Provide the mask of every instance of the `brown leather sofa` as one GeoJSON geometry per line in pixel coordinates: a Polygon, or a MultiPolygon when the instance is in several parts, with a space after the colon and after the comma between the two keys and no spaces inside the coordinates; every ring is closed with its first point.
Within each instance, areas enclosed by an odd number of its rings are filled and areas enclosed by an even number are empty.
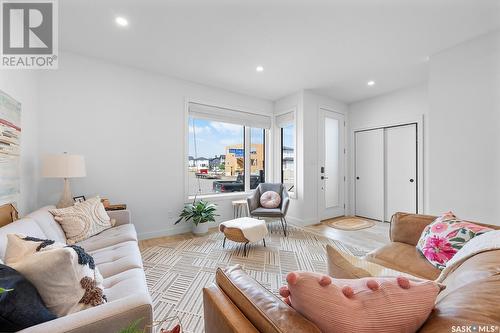
{"type": "MultiPolygon", "coordinates": [[[[203,290],[205,327],[205,333],[254,332],[320,332],[317,327],[259,284],[238,267],[233,267],[226,270],[218,269],[216,275],[216,282],[211,286],[203,290]]],[[[473,326],[482,325],[483,332],[499,332],[500,322],[500,249],[481,253],[467,260],[442,282],[447,288],[440,293],[436,301],[435,309],[424,325],[420,329],[419,333],[430,333],[453,332],[461,332],[459,326],[473,326]]],[[[428,279],[436,279],[440,272],[426,261],[414,248],[425,226],[433,221],[436,217],[403,213],[396,213],[391,223],[390,235],[391,243],[368,254],[366,259],[384,266],[428,279]]],[[[499,230],[500,226],[489,226],[499,230]]]]}

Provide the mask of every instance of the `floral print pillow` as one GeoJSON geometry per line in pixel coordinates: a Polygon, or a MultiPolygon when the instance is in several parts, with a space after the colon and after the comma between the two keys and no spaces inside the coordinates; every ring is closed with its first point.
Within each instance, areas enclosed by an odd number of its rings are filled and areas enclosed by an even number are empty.
{"type": "Polygon", "coordinates": [[[439,217],[424,229],[417,245],[417,248],[429,262],[437,268],[441,270],[445,268],[448,261],[471,239],[476,236],[480,235],[493,229],[458,219],[452,212],[448,212],[439,217]]]}

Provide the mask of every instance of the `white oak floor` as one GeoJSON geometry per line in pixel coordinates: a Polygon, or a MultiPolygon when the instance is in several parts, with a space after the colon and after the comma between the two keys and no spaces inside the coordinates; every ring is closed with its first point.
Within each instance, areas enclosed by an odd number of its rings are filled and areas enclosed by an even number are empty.
{"type": "MultiPolygon", "coordinates": [[[[315,225],[304,227],[307,231],[332,239],[370,251],[385,245],[389,243],[389,223],[382,222],[378,222],[372,227],[365,229],[353,231],[348,231],[336,229],[329,226],[324,222],[315,225]]],[[[157,238],[142,240],[139,243],[141,250],[158,245],[197,237],[190,233],[185,233],[177,235],[161,237],[157,238]]],[[[218,228],[210,228],[209,233],[218,232],[218,228]]],[[[337,218],[342,219],[343,217],[337,218]]]]}

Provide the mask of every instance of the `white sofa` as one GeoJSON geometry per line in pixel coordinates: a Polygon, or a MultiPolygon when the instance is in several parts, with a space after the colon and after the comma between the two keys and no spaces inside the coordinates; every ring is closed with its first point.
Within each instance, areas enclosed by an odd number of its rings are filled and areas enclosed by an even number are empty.
{"type": "MultiPolygon", "coordinates": [[[[146,324],[151,324],[153,319],[152,302],[148,291],[135,229],[131,223],[129,211],[109,211],[109,216],[117,221],[114,227],[77,244],[82,247],[93,256],[96,264],[104,278],[104,292],[108,299],[107,303],[22,330],[21,332],[40,333],[50,332],[55,333],[63,332],[82,333],[113,333],[118,332],[136,319],[142,319],[140,329],[146,324]]],[[[65,234],[48,210],[53,207],[48,206],[40,209],[19,220],[0,228],[0,259],[4,259],[7,242],[6,235],[10,233],[21,233],[26,235],[43,239],[50,239],[60,242],[66,242],[65,234]]],[[[151,332],[150,327],[145,332],[151,332]]]]}

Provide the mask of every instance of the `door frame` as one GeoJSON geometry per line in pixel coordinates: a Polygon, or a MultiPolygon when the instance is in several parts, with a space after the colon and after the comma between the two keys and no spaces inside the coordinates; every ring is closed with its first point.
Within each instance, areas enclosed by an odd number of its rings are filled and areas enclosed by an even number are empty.
{"type": "MultiPolygon", "coordinates": [[[[328,111],[340,115],[344,118],[344,143],[343,147],[339,147],[339,151],[344,151],[343,160],[338,162],[343,164],[343,180],[344,184],[343,189],[343,203],[339,203],[344,205],[344,216],[346,213],[348,208],[346,203],[348,202],[347,191],[348,187],[347,182],[347,140],[348,136],[347,123],[347,114],[338,111],[333,108],[328,106],[320,105],[318,108],[318,116],[317,120],[318,126],[319,131],[322,127],[323,111],[328,111]]],[[[324,146],[320,141],[320,135],[318,131],[318,143],[317,147],[318,159],[316,167],[317,191],[317,215],[319,221],[325,220],[322,215],[321,194],[322,196],[321,181],[321,174],[320,170],[319,157],[323,154],[324,146]]]]}
{"type": "Polygon", "coordinates": [[[417,197],[418,201],[417,210],[418,214],[423,214],[425,210],[424,181],[424,144],[425,146],[424,137],[424,115],[420,113],[417,117],[397,122],[383,123],[360,127],[351,129],[349,134],[352,151],[349,168],[350,180],[349,184],[350,194],[350,201],[352,204],[349,208],[349,214],[354,215],[356,210],[355,208],[356,202],[355,169],[356,164],[355,157],[356,148],[355,143],[355,133],[361,131],[372,130],[382,128],[393,127],[416,124],[417,136],[417,197]]]}

